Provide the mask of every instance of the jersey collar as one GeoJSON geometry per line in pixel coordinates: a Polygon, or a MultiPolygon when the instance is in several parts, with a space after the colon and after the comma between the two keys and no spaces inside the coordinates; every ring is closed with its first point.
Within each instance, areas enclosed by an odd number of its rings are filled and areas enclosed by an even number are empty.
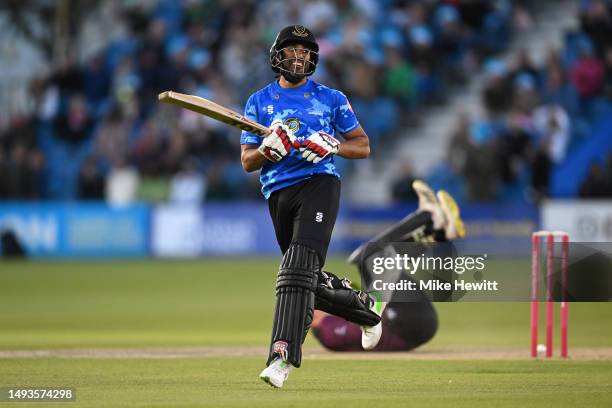
{"type": "Polygon", "coordinates": [[[306,79],[308,80],[303,84],[297,87],[291,88],[284,88],[280,86],[278,80],[275,80],[273,83],[274,90],[277,92],[286,93],[299,93],[303,92],[307,89],[310,88],[312,82],[310,79],[306,79]]]}

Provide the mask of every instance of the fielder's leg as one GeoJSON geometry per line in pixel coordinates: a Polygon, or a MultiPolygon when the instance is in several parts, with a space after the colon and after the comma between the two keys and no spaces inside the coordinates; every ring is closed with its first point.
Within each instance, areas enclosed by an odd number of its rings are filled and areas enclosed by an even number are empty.
{"type": "Polygon", "coordinates": [[[419,207],[417,211],[410,214],[400,221],[360,246],[349,255],[347,262],[357,264],[366,257],[371,255],[372,251],[383,249],[389,244],[395,242],[418,242],[422,243],[447,241],[465,236],[465,228],[460,215],[459,207],[454,199],[448,192],[441,190],[436,195],[426,183],[420,180],[415,180],[412,185],[419,198],[419,207]]]}
{"type": "Polygon", "coordinates": [[[347,261],[354,264],[359,263],[360,259],[366,256],[369,252],[368,247],[375,246],[379,248],[384,248],[387,244],[395,242],[401,242],[412,241],[419,242],[430,239],[434,232],[431,216],[430,212],[416,212],[410,214],[403,219],[382,232],[370,240],[362,244],[349,255],[347,261]]]}

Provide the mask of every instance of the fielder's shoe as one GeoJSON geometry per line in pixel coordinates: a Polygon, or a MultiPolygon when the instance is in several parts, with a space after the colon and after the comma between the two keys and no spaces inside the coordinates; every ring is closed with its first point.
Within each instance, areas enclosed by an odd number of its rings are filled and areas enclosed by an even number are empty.
{"type": "Polygon", "coordinates": [[[286,380],[289,374],[294,367],[291,364],[284,361],[280,358],[277,358],[267,367],[260,373],[260,378],[272,386],[277,388],[281,388],[286,380]]]}
{"type": "MultiPolygon", "coordinates": [[[[382,319],[377,325],[373,326],[360,326],[362,333],[362,346],[364,350],[370,350],[376,347],[382,335],[382,319]]],[[[382,313],[386,305],[386,302],[376,300],[372,298],[370,309],[379,316],[382,316],[382,313]]]]}
{"type": "Polygon", "coordinates": [[[419,199],[419,211],[427,211],[431,213],[434,230],[440,230],[445,229],[447,221],[440,205],[433,190],[426,183],[421,180],[416,180],[411,184],[417,194],[419,199]]]}
{"type": "Polygon", "coordinates": [[[445,233],[447,239],[450,240],[457,238],[463,238],[465,235],[465,228],[464,223],[460,216],[460,212],[459,207],[454,198],[447,192],[443,190],[439,190],[437,195],[441,208],[446,218],[445,233]]]}

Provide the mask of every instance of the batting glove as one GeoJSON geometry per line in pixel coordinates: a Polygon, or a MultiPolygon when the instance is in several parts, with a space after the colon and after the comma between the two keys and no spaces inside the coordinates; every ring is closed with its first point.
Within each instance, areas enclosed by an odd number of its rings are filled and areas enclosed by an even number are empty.
{"type": "Polygon", "coordinates": [[[328,156],[337,154],[339,150],[340,141],[339,141],[330,135],[322,131],[319,131],[309,136],[305,141],[301,143],[300,150],[303,154],[303,158],[308,161],[312,162],[316,164],[328,156]]]}
{"type": "Polygon", "coordinates": [[[291,130],[285,125],[279,122],[276,122],[271,125],[272,133],[264,138],[258,149],[263,156],[270,161],[275,163],[280,161],[289,153],[296,143],[296,138],[291,130]]]}

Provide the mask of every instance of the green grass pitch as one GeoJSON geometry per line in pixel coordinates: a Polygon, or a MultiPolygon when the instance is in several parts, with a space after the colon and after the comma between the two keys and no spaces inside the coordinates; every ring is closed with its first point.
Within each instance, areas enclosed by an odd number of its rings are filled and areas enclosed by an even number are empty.
{"type": "MultiPolygon", "coordinates": [[[[420,355],[419,360],[364,352],[357,358],[344,358],[339,354],[306,355],[302,368],[293,372],[283,390],[274,390],[257,379],[266,357],[231,355],[231,349],[267,347],[271,322],[277,259],[254,259],[179,261],[65,262],[2,262],[0,271],[0,386],[71,386],[77,389],[77,402],[65,406],[135,407],[140,406],[179,407],[202,406],[220,407],[247,406],[338,407],[339,403],[353,401],[361,406],[471,407],[612,406],[612,304],[570,304],[570,351],[589,349],[594,356],[602,349],[607,359],[577,359],[548,361],[521,359],[441,359],[455,351],[528,352],[529,303],[471,303],[437,304],[441,327],[433,341],[412,354],[420,355]],[[121,358],[15,357],[10,353],[17,350],[113,349],[152,348],[184,348],[220,347],[228,356],[176,358],[121,358]]],[[[339,259],[332,259],[326,267],[339,274],[357,278],[355,271],[339,259]]],[[[43,406],[47,404],[0,403],[4,406],[43,406]]],[[[308,337],[305,348],[317,348],[316,340],[308,337]]]]}

